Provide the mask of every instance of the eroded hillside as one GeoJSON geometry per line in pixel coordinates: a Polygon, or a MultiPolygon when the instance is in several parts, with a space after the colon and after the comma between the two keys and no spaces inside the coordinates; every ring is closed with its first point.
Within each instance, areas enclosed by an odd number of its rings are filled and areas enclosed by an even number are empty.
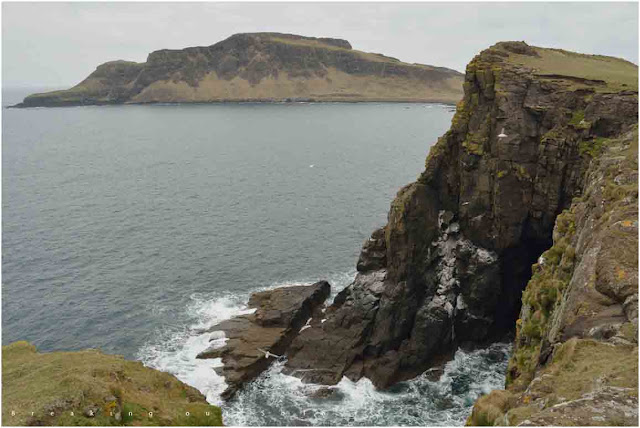
{"type": "Polygon", "coordinates": [[[277,33],[248,33],[234,35],[225,40],[208,47],[193,47],[180,50],[161,50],[152,52],[145,63],[113,61],[101,65],[83,81],[69,90],[30,95],[18,107],[138,103],[175,102],[268,101],[391,101],[456,103],[462,96],[462,74],[447,68],[405,63],[384,55],[353,50],[345,39],[316,38],[277,33]]]}

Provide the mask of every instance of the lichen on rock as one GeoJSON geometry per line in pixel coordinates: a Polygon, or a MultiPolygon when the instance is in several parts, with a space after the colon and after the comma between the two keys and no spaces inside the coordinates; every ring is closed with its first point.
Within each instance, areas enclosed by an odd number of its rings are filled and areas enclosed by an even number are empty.
{"type": "MultiPolygon", "coordinates": [[[[287,369],[307,381],[336,384],[343,375],[355,380],[366,376],[381,388],[418,374],[465,342],[480,344],[503,337],[518,327],[519,341],[513,359],[518,368],[510,378],[528,383],[541,358],[551,358],[550,344],[568,339],[567,319],[556,315],[557,307],[570,307],[582,317],[571,326],[582,327],[590,341],[605,337],[627,340],[632,323],[621,318],[637,312],[637,286],[619,285],[617,278],[633,283],[638,269],[631,262],[610,267],[615,259],[591,263],[599,279],[583,293],[597,293],[591,302],[568,299],[581,257],[590,251],[587,234],[574,243],[586,208],[571,205],[577,199],[589,200],[597,213],[622,221],[607,232],[616,236],[631,219],[619,218],[619,210],[607,213],[602,200],[630,201],[637,174],[606,172],[598,200],[589,199],[595,159],[605,161],[601,154],[623,150],[613,142],[637,123],[638,94],[627,85],[637,76],[637,66],[621,60],[568,53],[534,47],[521,42],[498,43],[475,57],[467,67],[463,99],[458,105],[450,130],[433,146],[419,179],[401,189],[391,205],[387,223],[364,245],[355,282],[342,292],[329,309],[322,329],[303,333],[291,344],[287,369]],[[592,315],[605,305],[614,312],[602,312],[601,318],[611,317],[617,327],[599,329],[592,315]],[[619,68],[618,72],[597,78],[598,60],[619,68]],[[555,332],[555,342],[544,339],[550,330],[555,332]],[[529,281],[520,316],[522,292],[529,281]],[[531,265],[540,260],[531,279],[531,265]]],[[[511,397],[493,405],[492,415],[503,414],[512,403],[511,397]]],[[[609,238],[601,237],[600,248],[604,248],[609,238]]],[[[612,246],[601,254],[615,254],[612,246]]],[[[637,205],[627,210],[637,216],[637,205]]]]}

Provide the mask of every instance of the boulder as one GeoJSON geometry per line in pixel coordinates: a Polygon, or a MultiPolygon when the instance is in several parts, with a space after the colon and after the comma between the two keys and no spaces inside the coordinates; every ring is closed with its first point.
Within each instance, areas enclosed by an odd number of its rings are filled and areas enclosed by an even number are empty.
{"type": "Polygon", "coordinates": [[[330,284],[324,280],[311,285],[289,286],[255,293],[251,295],[248,304],[249,308],[256,308],[254,313],[234,317],[210,328],[212,345],[197,355],[198,359],[221,358],[224,365],[220,371],[229,387],[223,392],[223,398],[228,399],[244,384],[254,379],[272,363],[284,354],[291,342],[301,330],[308,330],[312,318],[320,319],[319,311],[330,292],[330,284]],[[220,338],[226,338],[226,343],[219,345],[220,338]]]}

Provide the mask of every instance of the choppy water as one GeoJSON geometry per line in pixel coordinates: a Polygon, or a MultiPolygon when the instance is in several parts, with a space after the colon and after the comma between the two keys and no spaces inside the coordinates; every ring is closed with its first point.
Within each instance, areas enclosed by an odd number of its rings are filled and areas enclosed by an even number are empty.
{"type": "MultiPolygon", "coordinates": [[[[435,104],[365,104],[271,104],[117,106],[3,111],[2,341],[28,340],[44,351],[93,347],[134,358],[172,373],[201,390],[211,402],[217,402],[224,383],[213,371],[211,361],[195,361],[195,354],[206,346],[206,338],[195,331],[241,312],[250,292],[280,285],[329,279],[335,292],[350,282],[361,243],[386,220],[389,204],[398,189],[421,173],[429,146],[448,128],[453,109],[435,104]]],[[[493,353],[459,353],[442,382],[434,383],[416,379],[391,392],[376,392],[365,382],[340,384],[333,401],[313,401],[298,394],[305,387],[273,368],[224,409],[227,424],[441,424],[462,422],[475,393],[502,384],[503,347],[493,353]],[[273,387],[282,392],[277,400],[263,399],[273,387]]],[[[3,106],[19,101],[25,92],[4,91],[3,106]]]]}

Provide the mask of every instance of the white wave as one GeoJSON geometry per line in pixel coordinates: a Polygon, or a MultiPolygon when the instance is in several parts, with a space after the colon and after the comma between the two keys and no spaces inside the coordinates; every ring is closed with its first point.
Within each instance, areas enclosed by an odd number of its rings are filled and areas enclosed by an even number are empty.
{"type": "MultiPolygon", "coordinates": [[[[221,359],[197,360],[196,355],[210,346],[223,346],[227,339],[219,332],[207,330],[218,323],[237,315],[251,312],[246,305],[250,292],[200,294],[191,296],[192,302],[185,309],[193,321],[182,330],[158,332],[153,341],[140,349],[138,357],[145,365],[174,374],[177,378],[201,391],[209,403],[222,406],[226,424],[233,426],[302,425],[366,426],[395,425],[413,426],[463,425],[473,403],[481,394],[503,387],[510,345],[496,344],[486,349],[471,352],[457,351],[453,360],[446,365],[440,380],[431,381],[426,374],[383,391],[377,390],[366,377],[355,383],[345,378],[329,389],[333,392],[327,398],[317,398],[312,395],[328,387],[302,383],[300,379],[281,373],[286,361],[277,361],[266,371],[237,394],[231,402],[223,403],[219,397],[227,386],[223,378],[215,373],[214,368],[222,366],[221,359]]],[[[332,284],[332,297],[351,283],[356,275],[354,271],[327,276],[327,280],[332,284]]],[[[317,279],[302,278],[294,280],[278,281],[251,292],[279,287],[314,283],[317,279]]]]}
{"type": "Polygon", "coordinates": [[[475,400],[482,394],[494,389],[502,388],[510,346],[505,344],[495,344],[486,349],[471,352],[457,351],[453,360],[447,363],[439,380],[433,381],[425,374],[384,391],[377,390],[369,379],[363,378],[356,382],[344,378],[332,388],[333,394],[326,398],[314,398],[313,394],[326,386],[305,384],[298,379],[281,373],[285,362],[278,362],[238,394],[235,399],[224,406],[225,423],[231,426],[278,425],[320,426],[324,425],[345,426],[374,426],[395,425],[414,426],[463,425],[475,400]]]}
{"type": "Polygon", "coordinates": [[[210,333],[203,331],[224,320],[254,310],[248,310],[245,303],[235,296],[226,296],[215,299],[209,299],[202,296],[192,295],[192,302],[187,309],[188,313],[194,318],[194,323],[183,331],[166,332],[158,334],[153,343],[149,343],[142,347],[138,353],[138,358],[147,366],[171,373],[185,383],[194,387],[204,394],[209,403],[221,405],[220,395],[227,387],[224,377],[220,376],[213,369],[223,365],[219,358],[202,360],[196,359],[196,355],[210,346],[222,347],[227,339],[214,334],[218,332],[210,333]]]}
{"type": "MultiPolygon", "coordinates": [[[[191,302],[186,308],[186,312],[193,321],[189,326],[177,331],[162,331],[157,333],[152,341],[144,345],[137,354],[137,358],[147,366],[173,374],[180,380],[194,387],[204,394],[210,404],[223,405],[220,395],[227,387],[223,377],[214,372],[214,367],[222,367],[221,359],[211,359],[199,360],[195,358],[197,354],[210,347],[218,348],[224,346],[226,339],[223,332],[209,332],[210,328],[223,321],[239,315],[253,313],[256,309],[249,309],[246,304],[251,293],[282,287],[314,283],[319,279],[301,278],[292,280],[280,281],[246,292],[230,293],[195,294],[191,296],[191,302]]],[[[356,271],[330,275],[326,278],[332,286],[332,296],[353,281],[356,271]]]]}

